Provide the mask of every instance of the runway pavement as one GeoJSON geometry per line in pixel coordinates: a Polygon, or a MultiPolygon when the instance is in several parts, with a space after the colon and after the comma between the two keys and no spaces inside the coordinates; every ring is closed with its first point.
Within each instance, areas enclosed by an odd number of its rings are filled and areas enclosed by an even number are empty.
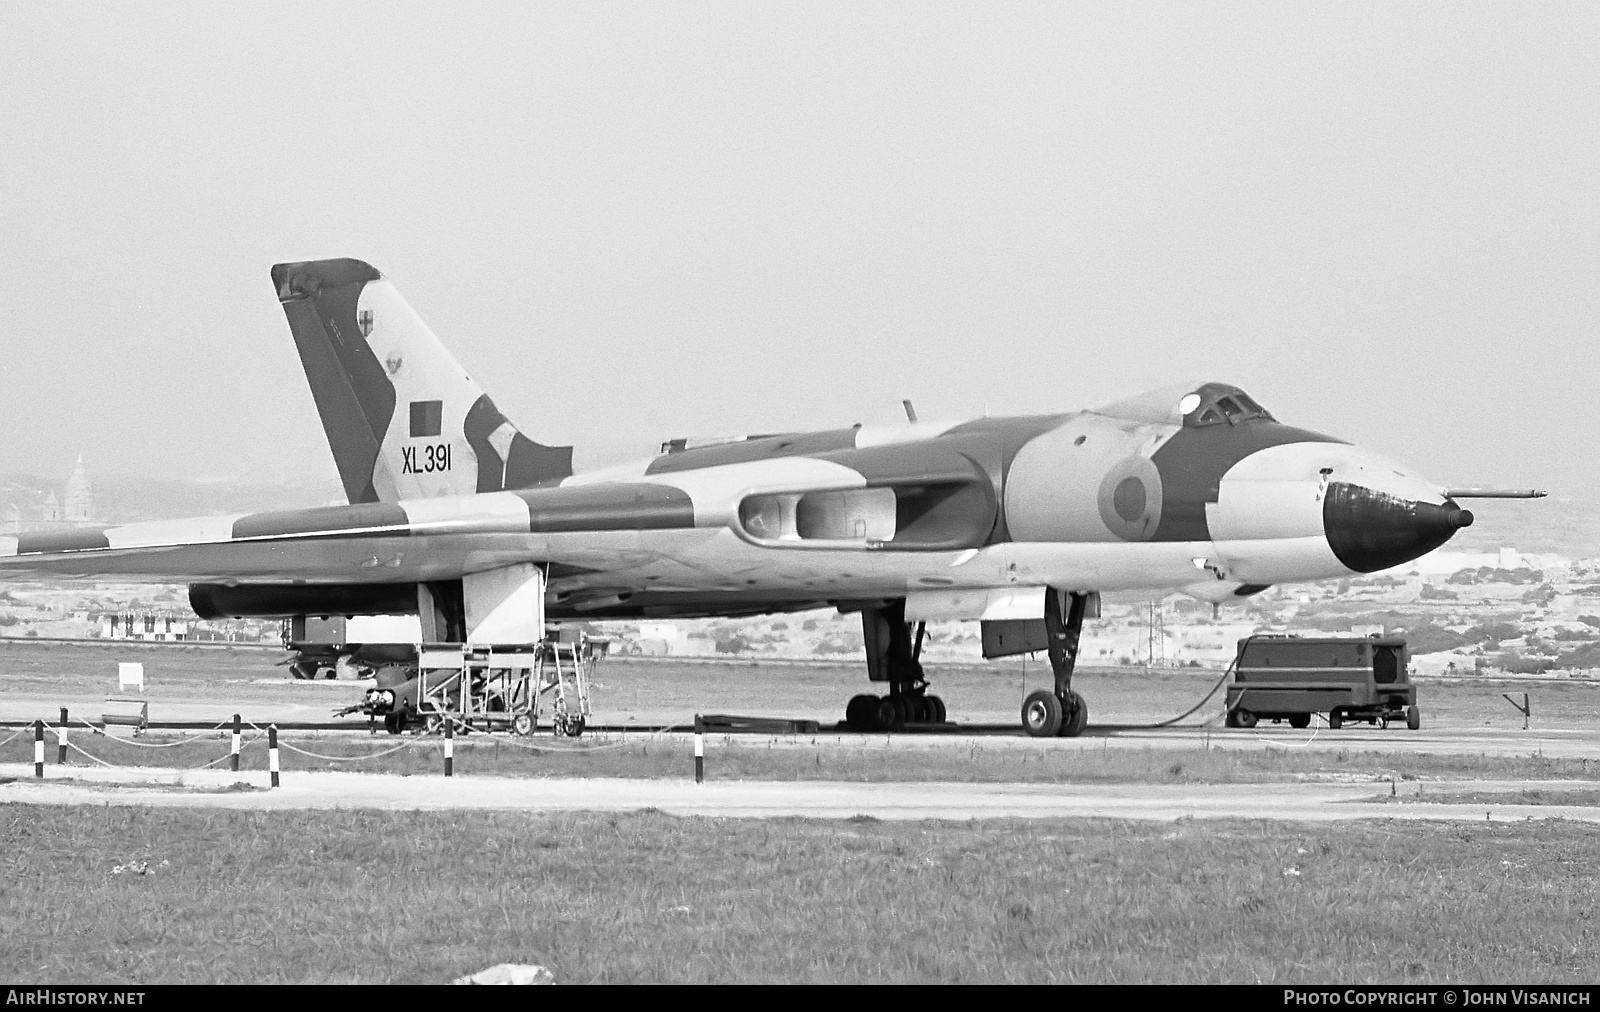
{"type": "MultiPolygon", "coordinates": [[[[265,772],[187,771],[153,769],[48,767],[45,780],[34,780],[32,765],[0,764],[0,804],[107,804],[271,810],[331,809],[436,810],[509,809],[535,812],[659,810],[677,815],[747,818],[798,817],[837,819],[863,815],[883,819],[960,820],[996,818],[1093,817],[1150,820],[1241,818],[1322,822],[1367,819],[1503,821],[1556,818],[1600,824],[1600,807],[1576,805],[1485,805],[1441,804],[1403,798],[1396,803],[1372,803],[1388,794],[1388,784],[1309,783],[1186,785],[1109,784],[1091,785],[806,782],[711,782],[594,778],[555,779],[378,775],[336,772],[284,773],[281,787],[273,789],[265,772]]],[[[1429,782],[1427,792],[1442,795],[1452,791],[1567,790],[1593,787],[1589,782],[1429,782]]]]}

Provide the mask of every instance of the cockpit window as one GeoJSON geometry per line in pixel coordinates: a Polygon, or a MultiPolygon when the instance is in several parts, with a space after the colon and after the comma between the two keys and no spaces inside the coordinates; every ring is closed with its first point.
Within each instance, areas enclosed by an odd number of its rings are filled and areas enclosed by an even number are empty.
{"type": "Polygon", "coordinates": [[[1233,424],[1261,419],[1271,421],[1273,416],[1239,388],[1223,384],[1205,384],[1192,395],[1198,397],[1198,403],[1184,418],[1184,425],[1191,427],[1201,427],[1226,423],[1233,424]]]}

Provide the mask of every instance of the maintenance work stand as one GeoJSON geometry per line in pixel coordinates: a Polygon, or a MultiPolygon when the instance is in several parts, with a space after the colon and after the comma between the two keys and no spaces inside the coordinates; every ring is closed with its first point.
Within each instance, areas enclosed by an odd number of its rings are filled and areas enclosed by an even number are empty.
{"type": "Polygon", "coordinates": [[[380,668],[361,702],[336,712],[336,716],[359,712],[381,721],[391,735],[413,730],[441,734],[449,722],[456,730],[531,735],[545,722],[556,735],[578,737],[591,720],[590,684],[595,667],[609,643],[577,629],[551,628],[541,642],[523,645],[477,646],[459,643],[430,643],[419,646],[416,665],[390,665],[380,668]]]}

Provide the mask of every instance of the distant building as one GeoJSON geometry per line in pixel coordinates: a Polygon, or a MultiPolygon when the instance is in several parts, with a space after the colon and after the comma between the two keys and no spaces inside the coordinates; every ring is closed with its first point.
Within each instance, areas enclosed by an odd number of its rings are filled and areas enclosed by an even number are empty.
{"type": "Polygon", "coordinates": [[[27,489],[17,485],[8,486],[5,492],[11,499],[0,533],[14,534],[19,532],[41,530],[90,524],[98,519],[95,498],[95,487],[80,453],[68,481],[59,489],[47,489],[41,497],[38,489],[27,489]]]}
{"type": "Polygon", "coordinates": [[[672,655],[679,653],[679,630],[676,624],[671,622],[640,622],[639,627],[639,645],[641,653],[652,655],[672,655]]]}
{"type": "Polygon", "coordinates": [[[1553,553],[1534,553],[1522,552],[1512,547],[1504,547],[1496,551],[1435,551],[1391,571],[1397,574],[1420,574],[1424,576],[1447,576],[1464,569],[1488,568],[1513,571],[1522,569],[1546,571],[1570,569],[1573,563],[1569,557],[1553,553]]]}
{"type": "Polygon", "coordinates": [[[156,641],[165,642],[185,640],[189,638],[191,619],[171,612],[148,612],[142,613],[129,611],[102,615],[100,621],[100,635],[103,639],[156,641]]]}
{"type": "Polygon", "coordinates": [[[77,458],[72,473],[63,489],[59,512],[59,521],[68,524],[85,524],[93,522],[96,516],[94,496],[94,486],[81,454],[77,458]]]}

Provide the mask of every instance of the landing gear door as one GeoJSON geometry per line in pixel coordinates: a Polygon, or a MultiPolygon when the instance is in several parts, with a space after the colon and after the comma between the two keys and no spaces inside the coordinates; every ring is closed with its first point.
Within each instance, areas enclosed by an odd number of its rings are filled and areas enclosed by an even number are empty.
{"type": "Polygon", "coordinates": [[[981,621],[982,657],[989,659],[1043,651],[1048,646],[1047,629],[1044,619],[1013,620],[981,621]]]}
{"type": "MultiPolygon", "coordinates": [[[[1048,626],[1043,618],[1012,618],[1006,619],[983,620],[980,624],[983,657],[988,659],[1045,651],[1048,646],[1048,626]]],[[[1101,614],[1100,594],[1091,593],[1086,596],[1083,617],[1098,619],[1101,614]]],[[[1058,595],[1062,593],[1052,589],[1044,592],[1058,595]]]]}

